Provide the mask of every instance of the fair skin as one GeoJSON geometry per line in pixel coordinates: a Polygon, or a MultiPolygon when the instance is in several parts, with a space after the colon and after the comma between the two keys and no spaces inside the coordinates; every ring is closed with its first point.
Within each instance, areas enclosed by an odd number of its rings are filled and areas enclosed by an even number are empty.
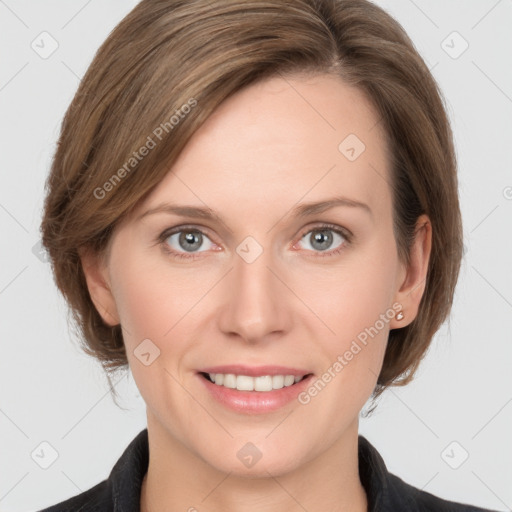
{"type": "Polygon", "coordinates": [[[358,415],[376,385],[390,329],[404,327],[415,318],[424,288],[431,245],[431,227],[427,217],[421,217],[408,268],[399,261],[392,225],[392,199],[385,139],[378,116],[362,93],[331,75],[275,77],[244,89],[224,102],[191,139],[167,175],[138,208],[115,229],[105,261],[84,253],[82,260],[90,294],[104,321],[113,326],[121,322],[130,368],[147,408],[150,462],[141,497],[141,510],[151,512],[175,510],[222,511],[367,511],[367,498],[358,473],[358,415]],[[206,366],[239,363],[249,365],[275,364],[307,369],[319,378],[366,328],[372,325],[397,302],[405,314],[404,320],[390,319],[373,339],[306,405],[295,399],[278,410],[260,415],[227,409],[208,394],[196,370],[206,366]],[[371,213],[360,207],[339,206],[304,218],[290,215],[298,204],[327,200],[338,195],[368,204],[371,213]],[[208,207],[224,220],[198,219],[162,212],[138,216],[163,203],[208,207]],[[183,226],[204,232],[200,247],[191,250],[175,235],[156,241],[165,229],[183,226]],[[355,134],[367,147],[356,160],[350,162],[337,147],[350,134],[355,134]],[[254,238],[264,251],[250,264],[235,251],[248,235],[254,238]],[[161,354],[147,367],[133,353],[146,338],[159,348],[161,354]],[[258,447],[263,457],[251,468],[242,464],[236,453],[249,441],[258,447]],[[324,251],[314,241],[315,229],[333,238],[324,251]],[[326,222],[352,233],[352,241],[325,228],[319,229],[326,222]],[[173,258],[164,250],[165,245],[172,252],[196,258],[173,258]]]}

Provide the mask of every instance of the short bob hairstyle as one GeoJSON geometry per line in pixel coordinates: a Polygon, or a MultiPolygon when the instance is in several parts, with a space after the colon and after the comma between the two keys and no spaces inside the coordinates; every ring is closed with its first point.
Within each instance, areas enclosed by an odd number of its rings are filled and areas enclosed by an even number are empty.
{"type": "Polygon", "coordinates": [[[66,298],[78,329],[82,349],[101,363],[113,392],[111,372],[128,367],[121,326],[107,326],[91,302],[78,251],[85,247],[104,257],[114,226],[156,187],[169,170],[189,139],[221,102],[240,89],[268,77],[331,73],[361,90],[379,113],[390,158],[394,232],[400,261],[408,262],[418,216],[428,214],[432,225],[432,246],[425,289],[416,318],[408,326],[390,331],[383,366],[372,396],[375,400],[389,385],[404,385],[411,381],[435,334],[449,314],[463,254],[463,241],[453,136],[439,87],[402,26],[381,8],[365,0],[142,0],[116,27],[96,53],[64,117],[58,144],[46,185],[47,192],[41,228],[43,244],[49,255],[57,286],[66,298]]]}

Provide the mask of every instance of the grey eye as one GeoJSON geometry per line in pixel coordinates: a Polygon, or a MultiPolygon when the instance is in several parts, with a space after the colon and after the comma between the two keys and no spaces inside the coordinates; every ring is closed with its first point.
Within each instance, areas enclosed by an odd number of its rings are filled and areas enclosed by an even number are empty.
{"type": "MultiPolygon", "coordinates": [[[[199,231],[193,230],[184,230],[171,234],[167,239],[168,245],[174,250],[178,252],[182,251],[189,252],[203,252],[201,251],[197,251],[207,240],[211,245],[211,242],[208,237],[199,231]]],[[[211,247],[207,247],[206,250],[211,247]]]]}
{"type": "Polygon", "coordinates": [[[317,228],[310,231],[303,236],[301,240],[305,240],[309,243],[312,250],[317,251],[323,251],[335,248],[337,247],[332,247],[333,241],[337,238],[341,242],[338,246],[344,241],[344,237],[332,229],[321,228],[317,228]]]}

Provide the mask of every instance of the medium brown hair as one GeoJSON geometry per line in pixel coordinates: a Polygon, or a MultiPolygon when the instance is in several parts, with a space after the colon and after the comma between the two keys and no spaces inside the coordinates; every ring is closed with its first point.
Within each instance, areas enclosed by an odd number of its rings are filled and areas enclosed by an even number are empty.
{"type": "Polygon", "coordinates": [[[143,0],[121,21],[98,50],[66,112],[48,180],[41,239],[48,252],[57,284],[69,304],[85,351],[101,362],[113,391],[109,373],[128,366],[121,326],[106,326],[91,300],[77,250],[86,246],[103,255],[115,225],[157,186],[193,134],[221,102],[237,91],[266,77],[299,73],[332,73],[364,92],[377,111],[389,145],[394,229],[400,261],[409,262],[409,250],[415,235],[415,222],[422,213],[429,215],[432,226],[432,247],[424,292],[416,318],[406,327],[391,330],[381,373],[372,397],[377,398],[388,385],[404,385],[411,380],[433,337],[451,309],[463,251],[462,231],[457,188],[456,162],[451,129],[437,84],[401,25],[379,7],[365,0],[143,0]],[[155,144],[144,157],[139,158],[142,146],[149,147],[151,139],[155,144]]]}

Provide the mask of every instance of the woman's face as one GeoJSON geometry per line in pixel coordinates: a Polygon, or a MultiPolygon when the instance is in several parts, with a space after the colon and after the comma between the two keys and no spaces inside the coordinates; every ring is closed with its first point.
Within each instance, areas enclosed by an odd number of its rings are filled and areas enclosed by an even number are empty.
{"type": "Polygon", "coordinates": [[[379,119],[362,93],[330,75],[311,78],[273,78],[246,88],[223,103],[192,138],[168,174],[145,201],[114,232],[106,265],[100,268],[106,286],[95,284],[92,272],[87,271],[89,290],[107,323],[121,323],[131,371],[147,407],[149,428],[186,449],[189,454],[224,472],[257,475],[280,475],[320,456],[357,431],[358,414],[373,391],[383,361],[389,330],[407,325],[417,311],[428,254],[417,256],[419,270],[409,274],[399,261],[393,232],[390,175],[384,137],[379,119]],[[242,391],[232,387],[282,385],[290,382],[278,375],[308,376],[304,381],[272,391],[242,391]],[[223,386],[209,382],[201,372],[229,374],[223,386]],[[329,207],[303,209],[306,204],[341,200],[329,207]],[[212,213],[198,215],[191,211],[170,209],[184,206],[212,213]],[[237,379],[237,375],[271,376],[263,379],[237,379]],[[401,306],[406,318],[400,322],[393,318],[401,306]]]}

